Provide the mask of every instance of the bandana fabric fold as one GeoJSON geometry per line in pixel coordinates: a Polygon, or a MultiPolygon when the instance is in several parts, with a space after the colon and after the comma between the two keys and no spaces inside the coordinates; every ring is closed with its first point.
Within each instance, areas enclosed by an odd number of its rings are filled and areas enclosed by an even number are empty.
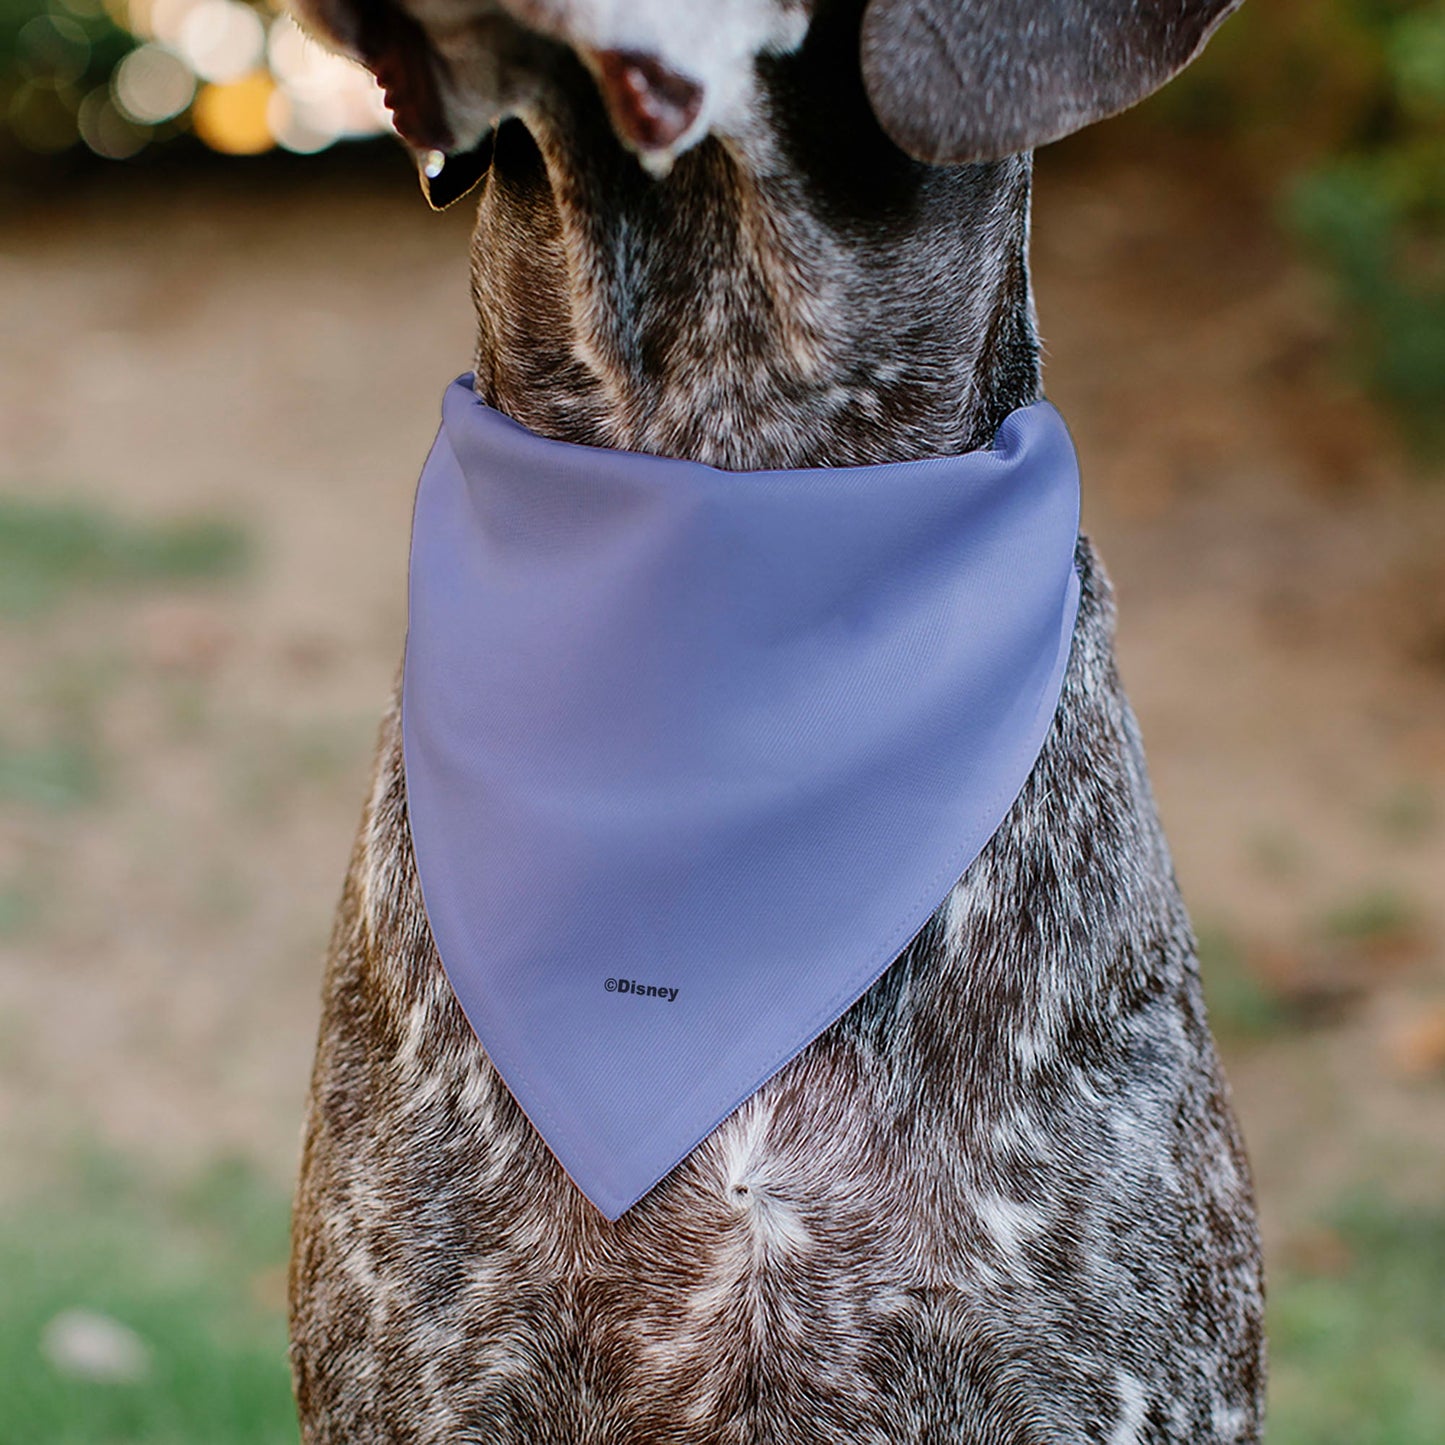
{"type": "Polygon", "coordinates": [[[870,987],[925,923],[1004,818],[1033,766],[1057,706],[1077,608],[1078,469],[1065,424],[1047,402],[1013,412],[987,451],[905,464],[750,473],[545,440],[481,403],[463,376],[445,394],[442,427],[420,478],[414,520],[401,720],[410,825],[427,916],[449,981],[494,1066],[573,1181],[609,1219],[621,1215],[870,987]]]}

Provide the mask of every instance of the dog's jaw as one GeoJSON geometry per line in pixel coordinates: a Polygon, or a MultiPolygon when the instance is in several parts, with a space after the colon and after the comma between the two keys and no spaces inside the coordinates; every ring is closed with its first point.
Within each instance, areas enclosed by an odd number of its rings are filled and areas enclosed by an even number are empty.
{"type": "Polygon", "coordinates": [[[813,0],[714,0],[706,5],[679,5],[666,0],[441,0],[291,0],[299,22],[323,43],[368,66],[383,84],[398,132],[419,154],[472,152],[499,122],[514,115],[535,124],[580,67],[594,78],[618,139],[653,175],[664,176],[678,157],[710,134],[728,136],[749,123],[754,108],[757,58],[788,52],[803,42],[813,0]]]}

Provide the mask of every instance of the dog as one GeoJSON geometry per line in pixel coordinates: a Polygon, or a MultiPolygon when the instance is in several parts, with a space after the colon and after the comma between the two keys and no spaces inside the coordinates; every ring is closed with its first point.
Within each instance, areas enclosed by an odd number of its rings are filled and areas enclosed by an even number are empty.
{"type": "MultiPolygon", "coordinates": [[[[1138,731],[1114,667],[1112,593],[1092,548],[1079,539],[1081,599],[1062,697],[1040,757],[1005,821],[911,944],[866,995],[736,1111],[640,1202],[611,1224],[572,1186],[491,1065],[442,973],[420,895],[409,830],[397,703],[389,713],[332,940],[296,1205],[290,1282],[293,1377],[305,1441],[546,1445],[780,1445],[1251,1442],[1260,1438],[1264,1378],[1261,1262],[1249,1172],[1202,1003],[1194,944],[1150,791],[1138,731]]],[[[985,446],[1008,413],[1041,397],[1040,354],[1027,263],[1032,149],[1134,103],[1187,65],[1237,0],[299,0],[304,24],[375,71],[438,206],[482,183],[472,256],[477,396],[542,437],[746,469],[839,466],[952,455],[985,446]]]]}

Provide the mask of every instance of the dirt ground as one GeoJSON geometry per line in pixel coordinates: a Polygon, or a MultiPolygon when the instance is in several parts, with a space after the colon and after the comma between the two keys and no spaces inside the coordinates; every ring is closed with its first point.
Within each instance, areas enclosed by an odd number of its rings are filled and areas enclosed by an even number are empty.
{"type": "MultiPolygon", "coordinates": [[[[465,214],[429,215],[399,159],[371,174],[330,168],[107,184],[0,219],[0,496],[73,500],[142,524],[200,514],[232,520],[249,537],[252,565],[235,581],[84,589],[0,629],[0,1181],[43,1178],[77,1147],[108,1146],[178,1172],[223,1153],[247,1156],[284,1187],[293,1165],[329,920],[365,788],[371,739],[401,652],[408,509],[444,385],[470,358],[465,214]],[[37,791],[26,771],[58,737],[82,763],[79,783],[37,791]]],[[[1439,1198],[1445,1170],[1445,485],[1422,477],[1340,368],[1324,289],[1275,239],[1261,205],[1238,201],[1210,157],[1194,165],[1073,149],[1041,166],[1034,252],[1050,392],[1073,426],[1084,463],[1086,519],[1119,588],[1122,664],[1142,725],[1180,876],[1205,945],[1206,968],[1274,1249],[1306,1249],[1321,1207],[1351,1188],[1439,1198]]]]}

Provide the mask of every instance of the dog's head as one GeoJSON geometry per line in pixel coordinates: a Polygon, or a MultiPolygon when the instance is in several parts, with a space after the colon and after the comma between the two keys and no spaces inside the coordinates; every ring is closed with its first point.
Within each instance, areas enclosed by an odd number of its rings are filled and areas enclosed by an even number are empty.
{"type": "MultiPolygon", "coordinates": [[[[707,134],[738,135],[752,123],[759,60],[796,49],[822,11],[853,26],[866,96],[880,125],[902,151],[922,162],[948,164],[995,159],[1049,142],[1139,101],[1188,64],[1240,0],[613,0],[293,0],[307,26],[369,67],[384,85],[398,131],[438,172],[443,157],[461,157],[480,148],[500,119],[546,112],[550,95],[577,84],[596,85],[618,138],[656,172],[707,134]]],[[[434,175],[433,201],[455,198],[455,177],[438,197],[434,175]]]]}

